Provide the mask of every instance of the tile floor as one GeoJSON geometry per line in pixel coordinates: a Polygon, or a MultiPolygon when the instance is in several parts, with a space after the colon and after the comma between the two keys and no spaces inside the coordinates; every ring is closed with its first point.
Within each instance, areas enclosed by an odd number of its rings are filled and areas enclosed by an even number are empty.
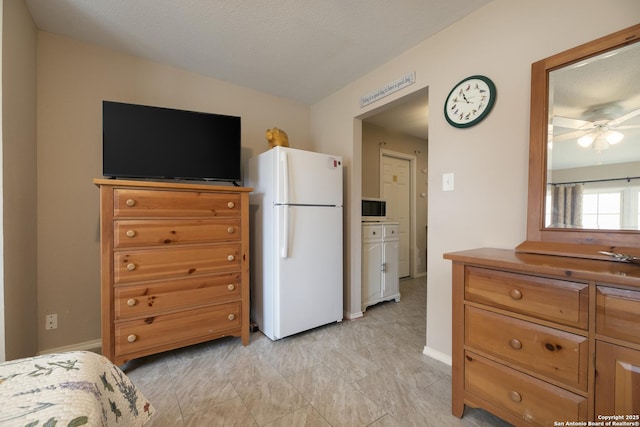
{"type": "Polygon", "coordinates": [[[151,426],[267,426],[271,427],[326,426],[509,426],[504,422],[481,410],[467,408],[461,420],[450,415],[450,367],[421,354],[425,344],[426,306],[426,277],[400,281],[402,299],[399,303],[387,302],[368,308],[363,318],[332,324],[274,342],[258,332],[251,334],[251,343],[244,348],[238,338],[227,338],[130,361],[122,367],[156,408],[151,426]]]}

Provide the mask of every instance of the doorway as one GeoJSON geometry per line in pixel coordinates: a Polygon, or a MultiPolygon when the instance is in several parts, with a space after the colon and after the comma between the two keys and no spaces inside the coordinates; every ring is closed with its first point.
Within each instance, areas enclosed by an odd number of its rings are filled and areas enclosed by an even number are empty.
{"type": "MultiPolygon", "coordinates": [[[[381,198],[395,197],[399,188],[401,176],[397,173],[390,173],[387,179],[391,180],[390,189],[393,184],[394,174],[398,181],[395,190],[385,193],[383,181],[386,167],[383,163],[383,154],[389,154],[385,158],[395,158],[409,163],[410,175],[409,187],[411,207],[406,219],[402,219],[405,223],[406,243],[405,254],[406,260],[404,269],[400,276],[420,277],[426,275],[427,231],[427,201],[428,133],[428,88],[424,88],[397,100],[391,102],[360,117],[362,121],[362,197],[381,198]]],[[[396,204],[395,200],[387,203],[396,204]]]]}

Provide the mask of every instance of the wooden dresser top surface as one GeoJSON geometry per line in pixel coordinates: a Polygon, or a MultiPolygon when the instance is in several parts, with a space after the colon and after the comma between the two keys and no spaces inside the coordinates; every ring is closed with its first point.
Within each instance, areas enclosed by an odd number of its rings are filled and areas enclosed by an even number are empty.
{"type": "Polygon", "coordinates": [[[214,184],[207,182],[191,182],[169,181],[134,180],[128,180],[101,178],[93,179],[94,185],[101,186],[119,187],[122,188],[126,187],[133,188],[143,188],[166,189],[206,191],[241,192],[251,192],[254,188],[214,184]]]}
{"type": "Polygon", "coordinates": [[[445,259],[457,262],[493,268],[506,269],[527,273],[550,275],[561,277],[567,280],[592,280],[600,282],[606,282],[630,286],[640,289],[640,265],[626,262],[594,260],[561,256],[524,253],[519,253],[514,250],[490,248],[480,248],[448,253],[443,254],[445,259]]]}

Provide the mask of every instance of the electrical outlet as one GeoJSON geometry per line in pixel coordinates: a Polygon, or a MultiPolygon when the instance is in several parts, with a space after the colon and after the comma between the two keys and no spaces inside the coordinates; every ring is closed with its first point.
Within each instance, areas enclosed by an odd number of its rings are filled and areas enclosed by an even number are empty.
{"type": "Polygon", "coordinates": [[[57,324],[57,314],[47,314],[45,320],[45,329],[48,330],[56,329],[58,325],[57,324]]]}

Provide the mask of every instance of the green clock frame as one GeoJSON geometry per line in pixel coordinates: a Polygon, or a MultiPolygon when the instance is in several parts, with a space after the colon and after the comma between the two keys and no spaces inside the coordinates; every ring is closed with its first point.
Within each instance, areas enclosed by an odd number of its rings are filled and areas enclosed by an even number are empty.
{"type": "Polygon", "coordinates": [[[497,95],[496,87],[492,80],[485,76],[481,75],[474,75],[466,78],[457,83],[449,93],[445,101],[444,108],[444,115],[448,123],[452,126],[459,128],[465,128],[473,126],[481,122],[491,111],[495,103],[497,95]]]}

